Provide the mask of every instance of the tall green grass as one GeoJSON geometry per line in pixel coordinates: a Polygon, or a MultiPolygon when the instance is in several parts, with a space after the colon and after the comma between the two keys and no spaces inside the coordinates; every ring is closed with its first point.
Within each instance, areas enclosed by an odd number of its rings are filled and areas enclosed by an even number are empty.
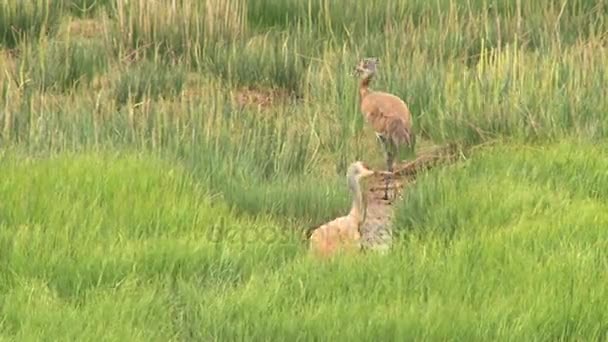
{"type": "Polygon", "coordinates": [[[28,85],[39,88],[43,91],[68,91],[82,84],[89,84],[97,76],[107,70],[108,64],[108,58],[104,44],[95,40],[77,40],[71,41],[52,41],[48,43],[41,43],[33,48],[26,45],[22,51],[22,60],[18,70],[10,70],[14,73],[21,72],[25,69],[28,76],[28,85]]]}
{"type": "MultiPolygon", "coordinates": [[[[601,157],[606,151],[606,146],[572,139],[553,144],[500,146],[479,152],[471,159],[459,165],[432,172],[420,179],[420,184],[413,187],[408,191],[398,210],[397,224],[404,236],[442,237],[450,241],[464,237],[491,234],[508,234],[519,230],[542,229],[542,234],[549,234],[562,242],[579,233],[590,241],[602,242],[602,218],[601,209],[607,196],[604,185],[608,180],[608,173],[604,172],[607,162],[601,157]]],[[[548,244],[549,235],[541,240],[531,238],[530,243],[548,244]]]]}
{"type": "MultiPolygon", "coordinates": [[[[209,2],[177,1],[143,6],[141,2],[117,1],[104,7],[110,18],[102,20],[108,31],[81,48],[73,42],[60,49],[50,47],[64,44],[51,41],[61,38],[51,34],[49,43],[28,43],[15,58],[19,69],[9,77],[3,76],[3,88],[29,80],[43,80],[43,84],[60,84],[69,89],[81,79],[97,73],[97,79],[123,77],[102,90],[115,93],[119,104],[126,103],[130,88],[134,93],[133,103],[141,103],[146,96],[153,100],[160,94],[171,97],[179,94],[183,84],[182,72],[190,72],[221,82],[228,92],[241,85],[285,88],[310,108],[296,107],[315,124],[301,130],[317,134],[336,123],[340,134],[319,135],[319,140],[339,149],[333,155],[350,157],[357,135],[367,134],[357,108],[356,80],[345,75],[360,56],[377,55],[383,62],[374,87],[396,93],[408,102],[414,115],[416,128],[422,137],[435,141],[460,140],[472,144],[502,136],[534,140],[579,134],[602,139],[605,120],[600,111],[606,106],[602,84],[606,81],[606,53],[603,42],[605,6],[584,1],[519,3],[469,1],[464,3],[446,0],[433,4],[421,1],[354,4],[350,2],[286,2],[254,1],[246,4],[238,1],[209,2]],[[154,80],[155,86],[147,86],[148,79],[170,75],[174,80],[154,80]],[[107,49],[108,58],[99,48],[107,49]]],[[[70,14],[65,9],[47,17],[57,25],[70,14]]],[[[84,82],[80,90],[89,98],[100,95],[84,82]]],[[[200,105],[208,105],[214,93],[199,93],[200,105]]],[[[18,17],[7,12],[7,22],[18,17]]],[[[17,121],[14,109],[9,118],[17,121]]],[[[15,126],[8,119],[2,125],[15,126]]],[[[104,116],[115,115],[109,109],[104,116]]],[[[341,169],[346,161],[338,161],[341,169]]]]}
{"type": "Polygon", "coordinates": [[[64,14],[61,9],[60,2],[46,0],[24,1],[17,1],[17,2],[5,0],[0,3],[0,46],[12,48],[19,44],[17,43],[23,39],[35,40],[46,34],[54,29],[58,22],[64,14]]]}
{"type": "Polygon", "coordinates": [[[160,68],[152,62],[145,61],[132,67],[125,69],[116,82],[115,91],[115,100],[119,106],[128,102],[135,103],[140,103],[143,99],[155,100],[162,96],[169,97],[173,97],[180,93],[186,80],[184,72],[178,67],[168,67],[160,68]]]}
{"type": "Polygon", "coordinates": [[[0,335],[10,339],[150,339],[227,340],[247,338],[385,340],[422,339],[497,340],[601,340],[607,337],[606,315],[602,305],[608,298],[605,269],[606,265],[605,193],[597,186],[606,180],[601,154],[606,146],[557,144],[538,147],[494,147],[451,171],[437,170],[420,180],[398,209],[397,227],[410,231],[407,238],[398,240],[390,256],[369,255],[320,263],[308,258],[298,236],[299,224],[286,222],[279,216],[237,214],[184,167],[147,154],[106,152],[70,154],[63,153],[52,158],[25,158],[17,152],[6,153],[0,165],[0,196],[13,200],[0,202],[0,267],[1,308],[0,335]]]}

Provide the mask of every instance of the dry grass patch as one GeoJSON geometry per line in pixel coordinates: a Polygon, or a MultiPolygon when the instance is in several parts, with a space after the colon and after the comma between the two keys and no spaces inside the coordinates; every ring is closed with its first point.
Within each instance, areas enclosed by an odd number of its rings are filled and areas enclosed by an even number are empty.
{"type": "Polygon", "coordinates": [[[251,107],[259,109],[257,110],[267,109],[273,106],[289,103],[290,95],[287,90],[279,88],[266,88],[258,86],[246,86],[240,88],[233,92],[233,100],[241,107],[251,107]]]}
{"type": "Polygon", "coordinates": [[[68,37],[73,38],[92,39],[97,38],[108,33],[108,24],[105,18],[101,17],[102,18],[88,19],[70,18],[63,23],[58,35],[64,38],[68,37]]]}

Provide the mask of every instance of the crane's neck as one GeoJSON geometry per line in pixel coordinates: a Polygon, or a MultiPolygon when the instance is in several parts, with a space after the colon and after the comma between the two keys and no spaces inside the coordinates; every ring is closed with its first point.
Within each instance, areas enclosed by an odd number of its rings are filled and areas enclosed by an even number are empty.
{"type": "Polygon", "coordinates": [[[348,179],[348,183],[349,189],[353,198],[352,209],[351,207],[350,216],[354,217],[359,224],[360,224],[365,220],[366,216],[366,206],[365,195],[362,193],[360,184],[357,178],[352,177],[348,179]]]}
{"type": "Polygon", "coordinates": [[[363,100],[371,91],[369,87],[370,84],[373,78],[373,74],[368,74],[366,75],[360,79],[359,84],[359,92],[360,100],[363,100]]]}

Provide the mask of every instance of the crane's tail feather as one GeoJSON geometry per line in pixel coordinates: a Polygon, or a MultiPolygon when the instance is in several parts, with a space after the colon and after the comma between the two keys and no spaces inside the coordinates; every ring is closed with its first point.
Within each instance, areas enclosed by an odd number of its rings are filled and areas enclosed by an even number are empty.
{"type": "Polygon", "coordinates": [[[390,138],[393,144],[398,150],[398,156],[397,156],[400,160],[405,159],[409,157],[413,154],[415,150],[416,140],[416,136],[409,126],[408,128],[403,121],[394,121],[389,128],[390,138]]]}
{"type": "Polygon", "coordinates": [[[411,147],[414,145],[415,138],[410,126],[406,125],[406,122],[399,120],[394,120],[389,124],[388,130],[390,138],[394,144],[398,146],[407,145],[411,147]]]}

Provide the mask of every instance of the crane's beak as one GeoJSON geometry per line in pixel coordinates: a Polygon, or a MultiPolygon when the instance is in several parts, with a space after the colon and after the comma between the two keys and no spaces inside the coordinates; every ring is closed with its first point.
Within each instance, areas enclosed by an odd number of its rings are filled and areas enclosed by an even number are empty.
{"type": "Polygon", "coordinates": [[[395,174],[393,172],[383,171],[375,171],[375,175],[376,174],[384,176],[391,176],[395,174]]]}

